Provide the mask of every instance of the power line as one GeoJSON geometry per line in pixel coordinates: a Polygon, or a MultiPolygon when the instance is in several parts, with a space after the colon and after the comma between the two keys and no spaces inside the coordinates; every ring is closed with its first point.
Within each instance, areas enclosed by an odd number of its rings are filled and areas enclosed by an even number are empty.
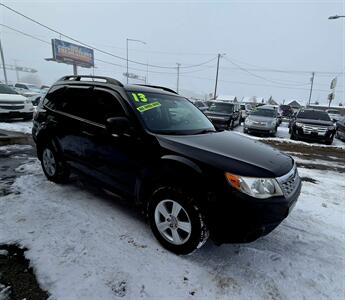
{"type": "Polygon", "coordinates": [[[258,75],[250,71],[229,59],[230,58],[225,57],[224,59],[232,64],[236,66],[241,70],[257,78],[273,83],[277,84],[281,84],[289,86],[297,86],[307,85],[307,83],[299,84],[290,84],[284,83],[277,81],[269,79],[260,75],[258,75]]]}
{"type": "MultiPolygon", "coordinates": [[[[83,42],[63,33],[36,20],[2,3],[0,3],[0,5],[18,15],[28,20],[53,32],[69,39],[75,42],[84,46],[92,49],[99,52],[116,58],[121,60],[126,61],[127,59],[123,57],[116,55],[104,50],[100,49],[89,44],[83,42]]],[[[171,69],[176,69],[176,67],[168,66],[153,65],[141,62],[131,60],[127,60],[130,62],[133,63],[154,68],[171,69]]],[[[208,63],[217,58],[215,57],[207,61],[197,64],[188,66],[184,66],[180,68],[191,68],[200,66],[208,63]]]]}
{"type": "MultiPolygon", "coordinates": [[[[290,87],[279,85],[281,86],[275,85],[262,84],[256,83],[246,82],[232,81],[221,79],[219,79],[219,81],[227,83],[239,84],[244,85],[260,86],[265,87],[271,87],[287,89],[294,90],[303,90],[308,91],[311,89],[306,88],[290,87]]],[[[182,77],[186,77],[198,79],[203,80],[207,80],[211,82],[213,81],[213,79],[204,77],[187,75],[181,75],[182,77]]],[[[329,90],[318,89],[314,89],[314,91],[327,92],[329,92],[329,90]]],[[[344,90],[337,90],[337,92],[345,92],[344,90]]]]}

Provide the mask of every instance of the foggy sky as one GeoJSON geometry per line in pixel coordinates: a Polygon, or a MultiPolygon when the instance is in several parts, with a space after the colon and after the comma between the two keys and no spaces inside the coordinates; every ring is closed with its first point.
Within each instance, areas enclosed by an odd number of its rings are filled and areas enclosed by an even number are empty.
{"type": "MultiPolygon", "coordinates": [[[[318,100],[325,105],[331,79],[338,75],[338,83],[334,105],[344,101],[345,35],[345,19],[328,20],[329,15],[345,15],[345,1],[295,1],[291,0],[261,1],[62,1],[2,1],[7,5],[43,23],[77,39],[120,56],[126,57],[126,38],[143,40],[148,44],[130,43],[129,52],[130,59],[150,64],[176,67],[177,62],[184,66],[197,64],[211,59],[219,53],[226,53],[225,57],[220,62],[218,94],[236,95],[240,98],[244,96],[262,96],[266,98],[272,95],[279,102],[295,99],[305,103],[309,97],[310,73],[296,73],[264,72],[252,69],[272,69],[298,71],[334,72],[334,74],[316,74],[312,101],[318,100]],[[242,69],[249,69],[250,74],[242,69]]],[[[46,62],[44,58],[52,57],[51,46],[4,28],[0,26],[2,43],[7,64],[13,64],[15,59],[17,64],[37,69],[42,83],[51,84],[61,76],[72,73],[72,67],[52,62],[46,62]]],[[[206,65],[189,69],[181,69],[180,88],[202,94],[213,92],[216,67],[216,59],[206,65]]],[[[0,8],[1,23],[48,41],[59,36],[11,12],[4,8],[0,8]]],[[[95,58],[123,65],[123,67],[96,62],[95,70],[78,68],[80,73],[112,76],[124,82],[125,62],[95,51],[95,58]]],[[[149,68],[149,83],[176,88],[176,70],[149,68]]],[[[139,69],[129,71],[146,77],[146,67],[130,63],[130,67],[139,69]]],[[[8,76],[11,81],[16,81],[15,73],[10,70],[8,76]]],[[[1,71],[0,80],[4,79],[1,71]]],[[[27,74],[21,73],[22,78],[27,74]]]]}

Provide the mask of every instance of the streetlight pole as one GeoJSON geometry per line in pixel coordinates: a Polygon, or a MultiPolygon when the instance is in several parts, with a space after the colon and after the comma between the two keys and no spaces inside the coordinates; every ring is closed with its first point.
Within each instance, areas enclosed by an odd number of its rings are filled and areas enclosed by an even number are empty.
{"type": "Polygon", "coordinates": [[[4,75],[5,83],[8,84],[7,75],[5,61],[2,47],[1,40],[0,38],[0,53],[2,62],[4,75]]]}
{"type": "Polygon", "coordinates": [[[126,42],[126,65],[127,71],[126,75],[127,79],[127,85],[129,82],[129,66],[128,49],[128,42],[130,41],[134,42],[138,42],[146,45],[146,42],[140,40],[132,39],[128,39],[127,37],[126,42]]]}

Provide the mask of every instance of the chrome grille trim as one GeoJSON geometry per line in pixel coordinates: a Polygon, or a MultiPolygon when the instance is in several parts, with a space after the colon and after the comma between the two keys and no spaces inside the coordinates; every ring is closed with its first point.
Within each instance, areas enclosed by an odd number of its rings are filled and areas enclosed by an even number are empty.
{"type": "Polygon", "coordinates": [[[293,167],[287,174],[277,178],[277,180],[285,196],[287,197],[293,193],[298,187],[300,183],[301,179],[300,179],[296,165],[295,163],[293,167]]]}
{"type": "Polygon", "coordinates": [[[328,129],[328,126],[317,125],[313,125],[303,124],[302,128],[304,133],[305,133],[309,134],[313,132],[317,132],[318,134],[325,135],[328,129]]]}
{"type": "Polygon", "coordinates": [[[17,105],[15,104],[19,105],[17,104],[22,105],[24,105],[24,101],[14,101],[0,100],[0,105],[2,104],[6,104],[13,105],[11,104],[17,105]]]}
{"type": "Polygon", "coordinates": [[[14,106],[8,106],[0,105],[0,109],[11,110],[17,110],[24,109],[24,105],[22,106],[16,106],[18,105],[14,106]]]}

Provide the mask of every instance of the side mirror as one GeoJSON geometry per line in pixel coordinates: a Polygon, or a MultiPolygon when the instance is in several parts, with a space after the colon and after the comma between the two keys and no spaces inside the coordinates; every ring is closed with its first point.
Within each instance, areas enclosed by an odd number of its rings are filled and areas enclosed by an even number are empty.
{"type": "Polygon", "coordinates": [[[106,127],[109,132],[109,133],[119,135],[130,135],[133,130],[132,131],[132,126],[128,118],[124,117],[111,117],[106,120],[106,127]]]}

